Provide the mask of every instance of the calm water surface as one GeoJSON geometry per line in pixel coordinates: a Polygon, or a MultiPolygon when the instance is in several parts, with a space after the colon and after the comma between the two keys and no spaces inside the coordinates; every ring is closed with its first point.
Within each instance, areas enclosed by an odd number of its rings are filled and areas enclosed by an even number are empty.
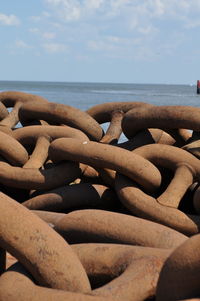
{"type": "MultiPolygon", "coordinates": [[[[76,83],[54,82],[40,82],[18,81],[0,81],[0,91],[11,91],[9,90],[20,91],[35,94],[42,96],[48,99],[48,101],[66,104],[80,109],[85,110],[97,104],[116,101],[140,101],[158,105],[188,105],[198,107],[200,106],[200,95],[196,95],[196,85],[172,85],[150,84],[123,84],[101,83],[76,83]]],[[[123,142],[127,140],[123,133],[118,141],[123,142]]],[[[102,125],[104,131],[108,128],[108,123],[102,125]]],[[[18,123],[17,127],[21,125],[18,123]]]]}
{"type": "Polygon", "coordinates": [[[47,98],[50,102],[54,102],[66,104],[76,107],[82,110],[85,110],[97,104],[116,101],[140,101],[150,103],[157,105],[187,105],[199,107],[200,105],[200,95],[196,95],[196,85],[172,85],[150,84],[123,84],[101,83],[75,83],[53,82],[37,82],[15,81],[0,81],[0,91],[4,91],[13,90],[26,92],[36,94],[47,98]]]}

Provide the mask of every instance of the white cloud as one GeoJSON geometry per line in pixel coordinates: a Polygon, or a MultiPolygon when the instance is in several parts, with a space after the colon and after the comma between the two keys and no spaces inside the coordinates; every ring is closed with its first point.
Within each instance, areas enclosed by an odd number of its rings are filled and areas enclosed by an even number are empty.
{"type": "Polygon", "coordinates": [[[31,28],[28,30],[32,33],[39,33],[39,28],[31,28]]]}
{"type": "Polygon", "coordinates": [[[79,54],[75,56],[75,59],[78,61],[87,62],[91,62],[91,60],[90,56],[79,54]]]}
{"type": "Polygon", "coordinates": [[[46,2],[54,5],[58,5],[64,1],[62,0],[46,0],[46,2]]]}
{"type": "Polygon", "coordinates": [[[129,24],[137,23],[141,27],[141,23],[144,19],[146,23],[150,23],[154,20],[158,18],[166,19],[169,18],[181,20],[187,24],[188,24],[189,20],[192,21],[195,13],[196,15],[196,20],[199,16],[200,10],[200,0],[153,0],[43,0],[48,6],[51,11],[52,15],[56,14],[63,22],[78,21],[82,19],[87,20],[91,18],[96,16],[105,19],[105,17],[112,18],[116,18],[120,16],[124,17],[129,19],[129,24]],[[134,21],[136,18],[137,22],[134,21]]]}
{"type": "Polygon", "coordinates": [[[7,26],[16,26],[20,24],[20,22],[19,18],[12,14],[11,15],[7,15],[0,13],[0,24],[7,26]]]}
{"type": "Polygon", "coordinates": [[[92,40],[88,41],[87,45],[90,50],[96,51],[100,51],[104,52],[108,54],[109,53],[112,55],[114,55],[114,53],[119,52],[123,55],[122,53],[124,53],[123,49],[126,49],[135,45],[136,45],[134,40],[126,38],[124,38],[116,36],[107,36],[101,39],[92,40]]]}
{"type": "Polygon", "coordinates": [[[28,51],[32,51],[34,48],[33,46],[25,42],[25,41],[21,39],[17,39],[9,45],[7,46],[10,54],[15,55],[20,55],[18,54],[23,55],[28,51]]]}
{"type": "Polygon", "coordinates": [[[50,17],[51,17],[51,14],[49,12],[45,11],[44,11],[40,14],[42,15],[34,16],[30,16],[29,19],[34,22],[37,23],[41,21],[50,17]]]}
{"type": "Polygon", "coordinates": [[[36,34],[42,37],[43,39],[50,40],[54,39],[56,37],[56,33],[54,32],[42,32],[39,28],[35,27],[33,28],[29,28],[29,32],[34,33],[32,34],[36,34]]]}
{"type": "Polygon", "coordinates": [[[70,21],[79,20],[79,19],[81,15],[81,4],[76,0],[45,0],[45,1],[49,6],[53,8],[53,12],[56,8],[56,10],[59,16],[61,16],[63,21],[70,21]]]}
{"type": "Polygon", "coordinates": [[[55,38],[56,34],[53,32],[44,32],[42,35],[44,39],[50,40],[55,38]]]}
{"type": "Polygon", "coordinates": [[[186,23],[185,28],[192,29],[193,28],[200,27],[200,19],[198,20],[188,20],[186,23]]]}
{"type": "Polygon", "coordinates": [[[149,25],[138,27],[138,32],[145,35],[151,35],[158,32],[159,30],[159,29],[150,24],[149,25]]]}
{"type": "MultiPolygon", "coordinates": [[[[49,18],[52,27],[48,29],[49,33],[55,32],[61,43],[49,43],[43,46],[49,53],[53,53],[65,51],[65,45],[71,43],[70,49],[81,48],[84,55],[87,54],[83,51],[90,51],[90,54],[105,56],[135,59],[147,59],[151,60],[158,59],[158,54],[164,58],[165,55],[172,55],[186,42],[187,36],[181,36],[185,31],[189,31],[200,26],[199,16],[200,12],[200,0],[107,0],[43,0],[46,5],[45,11],[51,14],[51,19],[49,18]],[[169,47],[171,43],[174,47],[169,47]]],[[[47,33],[43,37],[47,39],[54,38],[53,35],[47,33]]],[[[74,55],[79,52],[75,50],[74,55]]]]}
{"type": "Polygon", "coordinates": [[[17,48],[25,49],[32,48],[32,46],[31,46],[22,40],[16,40],[15,43],[14,47],[15,46],[17,48]]]}
{"type": "Polygon", "coordinates": [[[41,16],[31,16],[30,18],[33,22],[37,23],[37,22],[41,21],[41,16]]]}
{"type": "Polygon", "coordinates": [[[104,41],[100,41],[90,40],[92,41],[88,41],[88,45],[89,49],[94,50],[100,50],[104,49],[105,51],[105,43],[104,41]]]}
{"type": "Polygon", "coordinates": [[[121,44],[127,42],[126,40],[116,36],[107,36],[101,39],[92,40],[88,41],[87,45],[89,49],[97,51],[112,51],[121,44]]]}
{"type": "Polygon", "coordinates": [[[65,52],[67,49],[66,45],[59,43],[46,43],[42,45],[42,46],[46,52],[51,53],[51,54],[65,52]]]}

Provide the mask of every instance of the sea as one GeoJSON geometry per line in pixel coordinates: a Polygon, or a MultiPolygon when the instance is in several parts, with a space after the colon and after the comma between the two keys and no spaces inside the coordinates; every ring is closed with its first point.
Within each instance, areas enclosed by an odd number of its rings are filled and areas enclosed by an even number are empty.
{"type": "Polygon", "coordinates": [[[60,82],[18,81],[0,81],[0,91],[10,91],[10,90],[26,92],[42,96],[48,99],[48,101],[70,105],[82,110],[86,110],[95,105],[107,102],[138,101],[150,103],[156,105],[185,105],[199,107],[200,105],[200,96],[196,92],[196,84],[192,85],[181,85],[159,84],[152,84],[108,83],[60,82]]]}
{"type": "MultiPolygon", "coordinates": [[[[198,107],[200,106],[200,94],[196,94],[196,84],[184,85],[158,84],[152,84],[120,83],[106,83],[68,82],[24,81],[0,81],[0,91],[20,91],[39,95],[44,97],[49,101],[69,105],[80,109],[84,111],[95,105],[107,102],[138,101],[149,103],[156,105],[182,105],[198,107]]],[[[108,125],[106,124],[103,127],[105,131],[108,125]]],[[[122,142],[124,139],[122,136],[122,142]]]]}

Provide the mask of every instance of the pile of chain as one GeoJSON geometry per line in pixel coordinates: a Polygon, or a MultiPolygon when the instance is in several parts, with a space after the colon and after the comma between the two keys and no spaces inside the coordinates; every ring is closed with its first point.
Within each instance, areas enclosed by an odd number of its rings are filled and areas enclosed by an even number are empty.
{"type": "Polygon", "coordinates": [[[0,195],[0,301],[66,300],[71,301],[129,301],[154,300],[158,301],[189,300],[200,297],[200,230],[200,190],[199,186],[200,172],[200,108],[188,106],[155,106],[149,103],[135,102],[113,102],[101,104],[90,108],[85,112],[68,105],[53,103],[42,97],[17,91],[0,92],[0,195]],[[127,139],[123,144],[118,140],[123,132],[127,139]],[[105,122],[110,124],[105,132],[102,127],[105,122]]]}

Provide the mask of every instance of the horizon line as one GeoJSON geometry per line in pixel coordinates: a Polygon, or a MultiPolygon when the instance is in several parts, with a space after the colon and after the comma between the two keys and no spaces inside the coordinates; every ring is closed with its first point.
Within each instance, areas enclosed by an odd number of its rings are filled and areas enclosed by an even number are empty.
{"type": "Polygon", "coordinates": [[[123,84],[128,85],[132,84],[145,85],[187,85],[192,86],[197,84],[195,83],[162,83],[156,82],[152,83],[144,82],[114,82],[110,81],[106,82],[96,81],[62,81],[44,80],[1,80],[0,78],[0,82],[31,82],[40,83],[38,82],[45,83],[69,83],[86,84],[123,84]]]}

